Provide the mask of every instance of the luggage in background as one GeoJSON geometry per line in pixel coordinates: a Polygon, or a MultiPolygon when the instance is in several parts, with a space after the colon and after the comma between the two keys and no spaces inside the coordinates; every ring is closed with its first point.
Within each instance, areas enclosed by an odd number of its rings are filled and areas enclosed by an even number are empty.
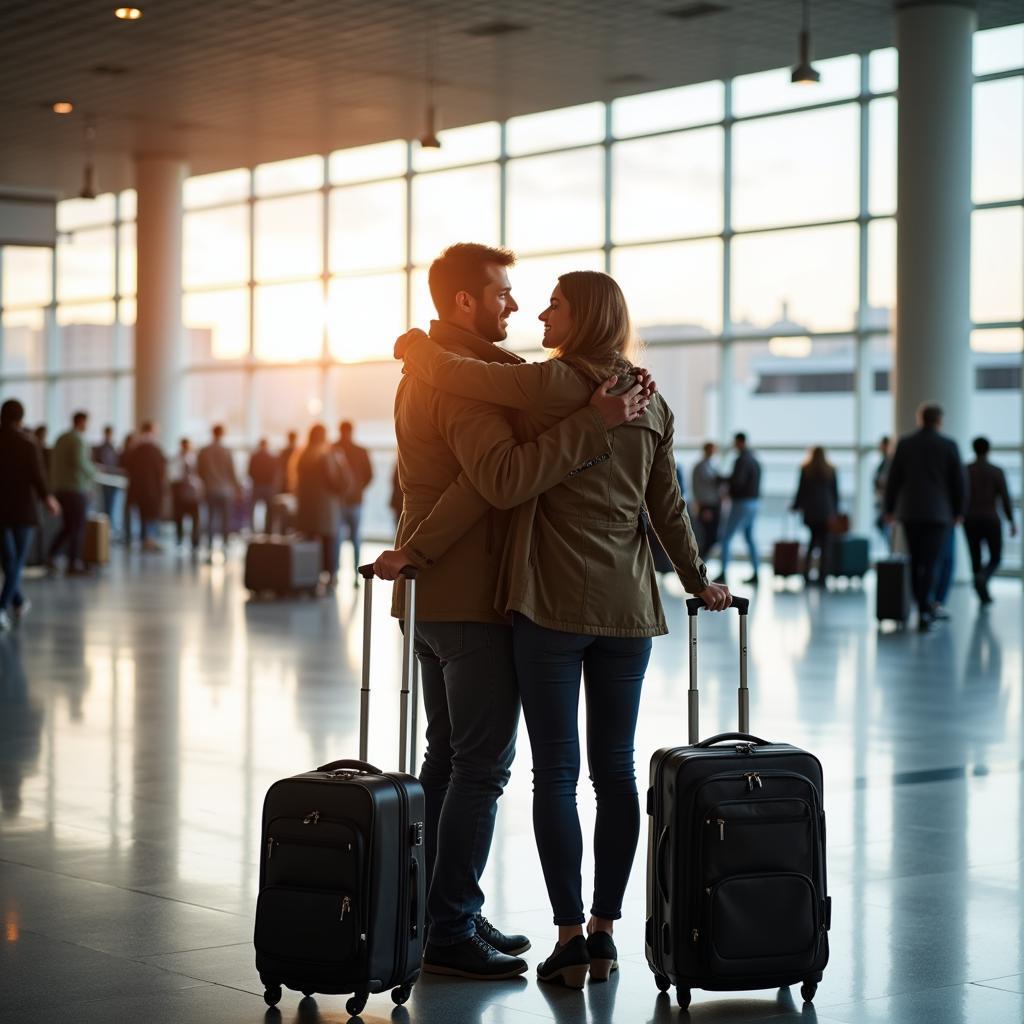
{"type": "Polygon", "coordinates": [[[109,518],[104,514],[94,513],[87,516],[83,540],[82,553],[82,559],[86,564],[105,565],[109,563],[110,553],[110,527],[109,518]]]}
{"type": "Polygon", "coordinates": [[[904,625],[909,619],[911,608],[911,585],[909,561],[903,557],[894,556],[879,561],[876,565],[876,617],[879,622],[890,620],[904,625]]]}
{"type": "Polygon", "coordinates": [[[267,532],[273,534],[288,534],[294,530],[297,512],[297,500],[294,495],[287,493],[280,493],[271,498],[267,510],[267,532]]]}
{"type": "Polygon", "coordinates": [[[414,675],[415,572],[406,575],[406,620],[401,688],[399,772],[386,773],[366,762],[369,708],[372,566],[364,566],[364,627],[359,760],[339,760],[271,785],[263,809],[259,894],[254,939],[257,966],[267,1005],[277,1005],[284,986],[307,994],[352,994],[345,1007],[353,1017],[361,1012],[370,994],[391,988],[394,1003],[405,1003],[419,974],[422,955],[426,885],[424,874],[424,793],[418,779],[406,773],[406,757],[415,761],[415,737],[409,738],[409,694],[414,675]]]}
{"type": "Polygon", "coordinates": [[[783,537],[773,545],[772,558],[772,567],[773,575],[785,578],[794,575],[803,575],[805,567],[804,562],[801,556],[801,548],[798,540],[793,539],[793,533],[791,526],[794,521],[792,516],[786,515],[783,521],[783,537]]]}
{"type": "Polygon", "coordinates": [[[823,564],[821,574],[823,578],[832,577],[861,578],[866,574],[870,566],[869,541],[866,537],[848,534],[832,535],[827,538],[823,554],[823,564]]]}
{"type": "Polygon", "coordinates": [[[317,540],[310,540],[295,536],[286,537],[260,535],[249,541],[246,552],[244,586],[254,594],[268,591],[281,595],[303,591],[315,591],[319,582],[322,559],[322,544],[317,540]]]}
{"type": "Polygon", "coordinates": [[[747,645],[747,599],[732,598],[740,617],[739,732],[716,735],[698,743],[697,620],[701,599],[688,599],[690,667],[689,746],[661,749],[652,756],[647,804],[649,823],[647,889],[646,956],[661,992],[675,984],[680,1008],[688,1007],[693,988],[721,991],[777,988],[799,983],[804,1001],[812,1000],[827,962],[831,903],[826,891],[825,826],[821,765],[815,756],[787,744],[769,742],[748,733],[747,645]]]}

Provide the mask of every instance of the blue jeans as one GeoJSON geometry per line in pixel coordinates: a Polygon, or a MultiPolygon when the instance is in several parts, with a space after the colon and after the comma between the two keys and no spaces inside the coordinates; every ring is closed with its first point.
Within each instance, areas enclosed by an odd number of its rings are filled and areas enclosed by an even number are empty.
{"type": "Polygon", "coordinates": [[[466,940],[476,932],[474,916],[481,911],[484,898],[479,882],[487,862],[493,834],[497,801],[510,777],[519,715],[519,700],[513,664],[511,627],[473,622],[417,622],[415,642],[427,719],[426,748],[420,776],[426,799],[425,830],[426,871],[429,882],[427,909],[430,943],[447,946],[466,940]]]}
{"type": "Polygon", "coordinates": [[[353,505],[343,505],[341,509],[339,531],[337,537],[337,548],[335,564],[340,567],[340,560],[341,544],[346,534],[351,542],[353,547],[354,564],[358,580],[358,569],[360,562],[360,535],[361,515],[362,507],[360,503],[353,505]]]}
{"type": "Polygon", "coordinates": [[[20,607],[25,602],[20,590],[20,580],[31,543],[35,527],[29,526],[3,527],[0,531],[0,565],[3,571],[3,584],[0,590],[0,610],[6,611],[10,607],[20,607]]]}
{"type": "Polygon", "coordinates": [[[757,575],[759,568],[759,559],[754,536],[754,525],[761,501],[755,498],[733,500],[720,542],[721,562],[721,573],[725,574],[729,561],[731,541],[736,533],[742,532],[747,544],[751,562],[753,575],[757,575]]]}
{"type": "Polygon", "coordinates": [[[576,925],[584,922],[581,878],[582,836],[575,799],[581,759],[578,729],[578,712],[581,672],[586,693],[588,763],[598,805],[594,837],[595,875],[591,915],[612,920],[620,918],[622,901],[634,858],[641,825],[634,764],[634,740],[643,678],[651,655],[652,639],[603,637],[567,633],[542,627],[518,614],[514,626],[515,661],[524,713],[532,747],[534,782],[533,817],[535,837],[556,925],[576,925]]]}

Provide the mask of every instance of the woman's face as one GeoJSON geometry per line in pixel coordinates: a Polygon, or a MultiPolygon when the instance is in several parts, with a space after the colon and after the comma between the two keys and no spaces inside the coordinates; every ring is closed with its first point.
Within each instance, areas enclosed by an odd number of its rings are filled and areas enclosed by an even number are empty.
{"type": "Polygon", "coordinates": [[[558,348],[568,339],[572,326],[572,312],[569,304],[562,292],[560,284],[557,284],[550,298],[549,306],[539,315],[539,319],[544,323],[543,346],[550,349],[558,348]]]}

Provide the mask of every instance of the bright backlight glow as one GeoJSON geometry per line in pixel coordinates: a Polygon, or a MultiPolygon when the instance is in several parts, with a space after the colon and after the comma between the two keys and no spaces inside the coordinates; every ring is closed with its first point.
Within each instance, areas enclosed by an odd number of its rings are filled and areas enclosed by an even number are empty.
{"type": "Polygon", "coordinates": [[[139,8],[133,7],[120,7],[114,10],[115,17],[121,20],[132,21],[141,19],[143,13],[139,8]]]}
{"type": "Polygon", "coordinates": [[[783,358],[806,358],[812,353],[812,341],[810,337],[804,336],[791,337],[780,336],[770,339],[768,349],[772,355],[783,358]]]}

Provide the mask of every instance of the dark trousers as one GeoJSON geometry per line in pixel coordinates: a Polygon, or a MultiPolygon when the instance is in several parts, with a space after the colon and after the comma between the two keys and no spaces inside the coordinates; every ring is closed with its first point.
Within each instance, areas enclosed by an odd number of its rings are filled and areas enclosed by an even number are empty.
{"type": "Polygon", "coordinates": [[[360,503],[353,505],[343,505],[341,509],[341,527],[337,536],[337,554],[336,565],[340,566],[340,556],[341,544],[346,535],[351,542],[353,547],[354,564],[357,578],[360,561],[361,540],[360,535],[361,515],[362,507],[360,503]]]}
{"type": "Polygon", "coordinates": [[[249,519],[251,529],[256,532],[256,510],[258,505],[262,503],[264,511],[262,528],[263,532],[271,532],[271,508],[270,504],[277,491],[273,484],[254,484],[252,488],[249,519]]]}
{"type": "Polygon", "coordinates": [[[828,568],[825,564],[827,546],[829,534],[826,521],[818,523],[805,523],[810,534],[805,565],[805,578],[809,578],[811,566],[815,553],[817,553],[818,561],[818,577],[823,583],[825,570],[828,568]]]}
{"type": "Polygon", "coordinates": [[[706,558],[711,549],[717,541],[721,518],[721,505],[701,505],[697,514],[697,519],[694,524],[699,553],[702,558],[706,558]]]}
{"type": "Polygon", "coordinates": [[[207,521],[206,525],[209,546],[212,550],[215,535],[219,528],[225,548],[231,532],[231,510],[233,498],[231,494],[214,494],[207,496],[205,501],[207,521]]]}
{"type": "Polygon", "coordinates": [[[964,521],[964,528],[970,553],[973,574],[976,580],[984,584],[988,582],[1000,564],[1002,551],[1002,530],[1001,521],[997,518],[970,518],[964,521]],[[983,561],[983,545],[987,548],[988,558],[987,562],[983,561]]]}
{"type": "Polygon", "coordinates": [[[479,882],[487,862],[494,829],[497,802],[509,780],[519,716],[519,700],[513,664],[512,629],[505,625],[469,622],[417,622],[415,647],[419,663],[426,716],[426,748],[420,775],[426,798],[425,831],[429,941],[441,945],[455,944],[472,936],[476,928],[474,919],[485,901],[479,882]]]}
{"type": "Polygon", "coordinates": [[[18,608],[25,602],[20,590],[20,580],[34,533],[35,527],[30,526],[12,526],[0,528],[0,566],[3,572],[3,584],[0,590],[0,611],[5,611],[11,607],[18,608]]]}
{"type": "Polygon", "coordinates": [[[199,547],[200,541],[201,525],[199,503],[193,490],[183,494],[179,485],[172,483],[172,503],[173,517],[175,524],[177,545],[181,545],[184,538],[184,519],[189,518],[191,525],[191,544],[194,549],[199,547]]]}
{"type": "Polygon", "coordinates": [[[317,535],[322,545],[322,562],[323,570],[329,573],[332,578],[336,575],[338,566],[337,560],[338,550],[338,534],[317,535]]]}
{"type": "Polygon", "coordinates": [[[88,503],[88,496],[85,492],[69,491],[57,491],[56,496],[62,511],[62,528],[54,539],[48,553],[48,560],[52,561],[66,543],[68,548],[68,568],[81,565],[80,553],[85,526],[88,503]]]}
{"type": "Polygon", "coordinates": [[[584,922],[581,873],[583,845],[575,795],[581,766],[578,715],[581,672],[586,693],[588,763],[598,805],[594,837],[595,877],[591,915],[612,920],[620,918],[622,901],[634,858],[640,827],[640,813],[634,766],[634,739],[642,685],[652,648],[651,638],[615,638],[574,634],[544,628],[517,614],[514,626],[515,661],[523,707],[533,754],[534,791],[533,814],[535,836],[556,926],[580,924],[584,922]]]}
{"type": "Polygon", "coordinates": [[[906,521],[903,525],[910,554],[912,590],[920,614],[926,615],[930,613],[938,564],[950,527],[945,524],[932,522],[906,521]]]}

